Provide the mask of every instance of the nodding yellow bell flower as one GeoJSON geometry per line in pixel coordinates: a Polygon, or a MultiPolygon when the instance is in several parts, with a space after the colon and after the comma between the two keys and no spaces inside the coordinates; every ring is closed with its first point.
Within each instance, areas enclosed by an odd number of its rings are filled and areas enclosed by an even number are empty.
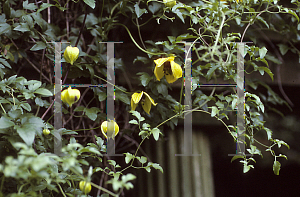
{"type": "Polygon", "coordinates": [[[80,91],[77,89],[71,89],[71,87],[69,87],[69,88],[62,91],[61,94],[61,100],[65,103],[67,103],[71,108],[72,106],[72,104],[76,103],[80,98],[80,91]]]}
{"type": "Polygon", "coordinates": [[[66,48],[64,52],[64,58],[66,61],[67,62],[71,64],[72,66],[73,64],[77,59],[79,55],[79,49],[76,47],[69,46],[67,47],[66,48]]]}
{"type": "Polygon", "coordinates": [[[163,0],[164,3],[166,7],[172,8],[172,7],[176,5],[176,0],[163,0]]]}
{"type": "Polygon", "coordinates": [[[101,126],[101,130],[104,136],[109,139],[110,138],[114,139],[115,138],[113,137],[117,135],[119,131],[119,127],[117,123],[115,121],[111,120],[110,121],[106,121],[102,122],[101,126]]]}
{"type": "Polygon", "coordinates": [[[155,107],[157,104],[158,103],[154,103],[154,101],[147,93],[142,91],[141,93],[134,93],[131,98],[131,109],[134,111],[140,101],[141,101],[142,106],[145,112],[149,114],[150,114],[151,106],[152,103],[155,107]],[[143,97],[142,99],[143,95],[145,95],[144,98],[143,97]]]}
{"type": "Polygon", "coordinates": [[[155,70],[154,68],[154,73],[158,81],[164,76],[165,76],[168,83],[172,83],[176,81],[177,79],[182,77],[182,69],[180,65],[174,62],[175,57],[173,56],[165,58],[160,58],[154,61],[156,65],[155,70]]]}

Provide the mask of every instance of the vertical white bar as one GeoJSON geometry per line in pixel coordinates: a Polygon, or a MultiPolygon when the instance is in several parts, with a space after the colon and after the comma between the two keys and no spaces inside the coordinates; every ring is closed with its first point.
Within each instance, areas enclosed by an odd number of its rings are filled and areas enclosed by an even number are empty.
{"type": "Polygon", "coordinates": [[[55,99],[54,108],[55,112],[54,113],[54,154],[61,156],[62,143],[61,140],[62,133],[60,129],[62,128],[62,113],[61,94],[61,80],[62,76],[61,61],[61,42],[55,42],[55,65],[54,69],[55,75],[55,99]]]}
{"type": "Polygon", "coordinates": [[[245,129],[244,110],[244,105],[245,101],[244,94],[244,49],[245,43],[238,43],[237,46],[237,94],[238,98],[237,113],[237,147],[236,154],[240,155],[245,153],[245,142],[244,144],[245,139],[244,132],[245,134],[245,129]]]}
{"type": "MultiPolygon", "coordinates": [[[[102,42],[107,44],[107,107],[107,120],[114,120],[114,91],[115,81],[114,62],[114,44],[119,42],[102,42]]],[[[107,139],[107,152],[106,156],[125,156],[122,154],[115,154],[115,131],[109,131],[113,133],[113,138],[111,138],[107,139]]],[[[113,122],[108,121],[108,128],[114,128],[113,122]]]]}
{"type": "MultiPolygon", "coordinates": [[[[192,76],[191,69],[191,61],[192,63],[191,54],[191,48],[193,43],[191,42],[184,42],[185,44],[185,55],[186,53],[185,62],[185,75],[184,73],[185,81],[185,95],[184,100],[185,110],[191,110],[192,108],[192,79],[191,74],[192,76]]],[[[186,113],[184,117],[184,142],[183,146],[184,150],[183,149],[184,154],[175,154],[175,156],[202,156],[199,154],[194,155],[192,152],[192,146],[193,148],[192,141],[193,137],[192,136],[192,113],[186,113]]]]}

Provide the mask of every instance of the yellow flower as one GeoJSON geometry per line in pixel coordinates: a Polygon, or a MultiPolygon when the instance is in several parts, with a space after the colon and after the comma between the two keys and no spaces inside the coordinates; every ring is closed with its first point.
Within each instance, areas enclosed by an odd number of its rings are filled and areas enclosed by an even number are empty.
{"type": "Polygon", "coordinates": [[[69,88],[62,91],[61,94],[61,100],[66,103],[71,107],[72,107],[72,103],[73,104],[79,100],[80,96],[80,91],[77,89],[71,89],[71,87],[69,87],[69,88]]]}
{"type": "Polygon", "coordinates": [[[106,138],[113,138],[114,140],[114,136],[116,136],[117,135],[119,131],[119,127],[117,123],[115,121],[111,120],[110,122],[106,121],[104,121],[101,125],[101,130],[103,134],[106,138]],[[113,132],[114,130],[114,134],[113,132]]]}
{"type": "Polygon", "coordinates": [[[90,183],[89,182],[81,181],[80,180],[79,186],[80,190],[84,192],[84,194],[88,194],[91,190],[91,188],[92,188],[90,183]]]}
{"type": "Polygon", "coordinates": [[[64,53],[64,57],[66,61],[66,62],[70,63],[72,66],[73,64],[77,59],[79,55],[79,49],[76,47],[69,46],[65,49],[64,53]]]}
{"type": "Polygon", "coordinates": [[[165,6],[171,8],[176,5],[176,0],[163,0],[163,1],[165,4],[165,6]]]}
{"type": "Polygon", "coordinates": [[[142,91],[141,93],[134,93],[131,98],[131,109],[134,111],[136,108],[141,99],[142,99],[141,103],[143,108],[146,113],[150,114],[151,106],[152,103],[155,107],[157,104],[158,103],[154,103],[154,101],[147,93],[142,91]],[[142,100],[143,95],[147,95],[143,98],[142,100]]]}
{"type": "Polygon", "coordinates": [[[182,77],[182,70],[179,64],[175,63],[174,60],[175,57],[173,56],[166,58],[160,58],[154,61],[156,65],[155,70],[154,68],[154,73],[158,81],[164,76],[165,76],[168,83],[172,83],[176,81],[177,79],[182,77]]]}

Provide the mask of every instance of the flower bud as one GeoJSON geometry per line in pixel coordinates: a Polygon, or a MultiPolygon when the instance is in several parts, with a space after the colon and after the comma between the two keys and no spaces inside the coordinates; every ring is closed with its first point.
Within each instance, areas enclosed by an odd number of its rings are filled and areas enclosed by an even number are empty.
{"type": "Polygon", "coordinates": [[[103,134],[106,138],[113,138],[117,135],[119,131],[119,127],[117,123],[115,121],[111,120],[112,121],[107,122],[109,121],[104,121],[101,125],[101,130],[103,134]]]}
{"type": "Polygon", "coordinates": [[[43,132],[44,135],[49,135],[50,134],[50,130],[48,129],[44,129],[43,132]]]}
{"type": "Polygon", "coordinates": [[[80,181],[79,186],[80,190],[84,192],[84,194],[88,194],[91,190],[91,188],[92,188],[90,183],[85,181],[80,181]]]}
{"type": "Polygon", "coordinates": [[[165,6],[171,8],[176,5],[176,0],[163,0],[163,1],[165,4],[165,6]]]}
{"type": "Polygon", "coordinates": [[[64,58],[66,61],[67,62],[71,64],[72,66],[73,64],[77,59],[79,55],[79,49],[76,47],[69,46],[65,49],[64,54],[64,58]]]}
{"type": "Polygon", "coordinates": [[[72,103],[73,104],[79,100],[80,96],[80,91],[77,89],[71,89],[71,87],[69,87],[69,88],[62,91],[61,96],[61,100],[65,103],[66,103],[71,107],[72,107],[72,103]]]}

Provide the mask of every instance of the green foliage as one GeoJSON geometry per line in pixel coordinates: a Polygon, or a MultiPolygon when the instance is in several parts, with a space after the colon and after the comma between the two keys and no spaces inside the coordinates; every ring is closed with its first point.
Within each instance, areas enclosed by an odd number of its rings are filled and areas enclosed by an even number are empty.
{"type": "Polygon", "coordinates": [[[236,84],[240,89],[244,88],[243,79],[238,77],[237,65],[238,42],[252,41],[245,44],[243,54],[246,75],[256,72],[273,79],[274,75],[268,64],[281,64],[284,57],[289,54],[298,55],[300,63],[299,40],[300,35],[299,12],[299,1],[295,0],[284,4],[275,0],[267,1],[197,1],[178,2],[173,6],[166,5],[161,1],[118,1],[72,0],[65,4],[57,0],[52,3],[8,0],[0,2],[0,52],[0,162],[1,196],[84,196],[78,185],[79,181],[91,182],[92,186],[105,193],[101,196],[119,196],[122,192],[134,188],[132,181],[137,178],[127,169],[145,169],[148,173],[153,168],[163,173],[162,167],[157,163],[150,162],[148,158],[139,152],[143,142],[153,136],[156,142],[163,137],[165,125],[174,130],[178,123],[187,113],[198,112],[205,113],[221,122],[233,138],[230,143],[246,144],[246,150],[251,156],[239,152],[231,161],[239,159],[243,166],[244,173],[254,168],[255,156],[263,156],[263,150],[270,153],[274,158],[273,171],[278,176],[281,166],[279,159],[287,156],[275,152],[274,147],[289,146],[285,141],[273,138],[273,131],[264,126],[264,118],[270,110],[279,112],[273,105],[284,104],[289,107],[286,101],[282,99],[266,84],[252,78],[246,79],[245,84],[250,87],[245,92],[245,129],[241,131],[234,123],[226,124],[223,120],[235,119],[236,109],[244,100],[237,97],[235,89],[227,89],[222,93],[216,93],[216,87],[208,95],[200,90],[202,84],[213,83],[217,84],[219,79],[229,84],[236,84]],[[118,54],[114,61],[116,76],[122,73],[127,84],[121,84],[123,77],[116,77],[115,94],[115,108],[118,119],[123,124],[118,135],[123,141],[138,144],[137,148],[121,149],[125,160],[107,160],[105,140],[98,136],[101,122],[106,120],[106,89],[104,85],[111,76],[107,75],[107,45],[102,42],[117,41],[129,38],[132,45],[125,45],[129,48],[118,54]],[[63,84],[89,84],[98,86],[80,90],[82,95],[79,101],[73,109],[62,107],[64,128],[56,128],[54,124],[54,112],[53,88],[55,50],[53,42],[62,41],[62,53],[68,45],[79,47],[80,52],[78,60],[71,66],[62,58],[63,84]],[[190,109],[183,104],[184,77],[179,78],[174,85],[168,84],[165,78],[158,81],[152,71],[155,66],[153,60],[176,55],[175,62],[179,64],[183,70],[188,61],[192,63],[192,104],[190,109]],[[136,111],[130,111],[132,91],[139,88],[148,93],[157,105],[151,108],[150,115],[142,111],[137,106],[136,111]],[[271,45],[265,30],[277,37],[284,38],[271,45]],[[264,134],[270,145],[263,144],[255,137],[260,131],[264,134]],[[57,139],[62,141],[61,155],[55,155],[57,139]],[[102,185],[97,185],[92,182],[99,182],[99,172],[107,175],[102,185]],[[267,94],[254,93],[258,87],[264,88],[267,94]],[[142,64],[137,72],[129,69],[136,64],[142,64]],[[176,95],[173,89],[181,85],[181,93],[176,95]],[[187,50],[192,52],[192,61],[186,57],[187,50]],[[237,136],[242,134],[246,140],[242,143],[237,136]],[[43,135],[43,129],[49,129],[50,135],[43,135]],[[184,43],[189,43],[191,47],[186,50],[184,43]],[[129,71],[131,78],[124,74],[129,71]],[[133,60],[128,66],[129,58],[133,60]],[[152,33],[146,36],[145,31],[152,33]],[[133,137],[137,130],[138,135],[133,137]]]}

